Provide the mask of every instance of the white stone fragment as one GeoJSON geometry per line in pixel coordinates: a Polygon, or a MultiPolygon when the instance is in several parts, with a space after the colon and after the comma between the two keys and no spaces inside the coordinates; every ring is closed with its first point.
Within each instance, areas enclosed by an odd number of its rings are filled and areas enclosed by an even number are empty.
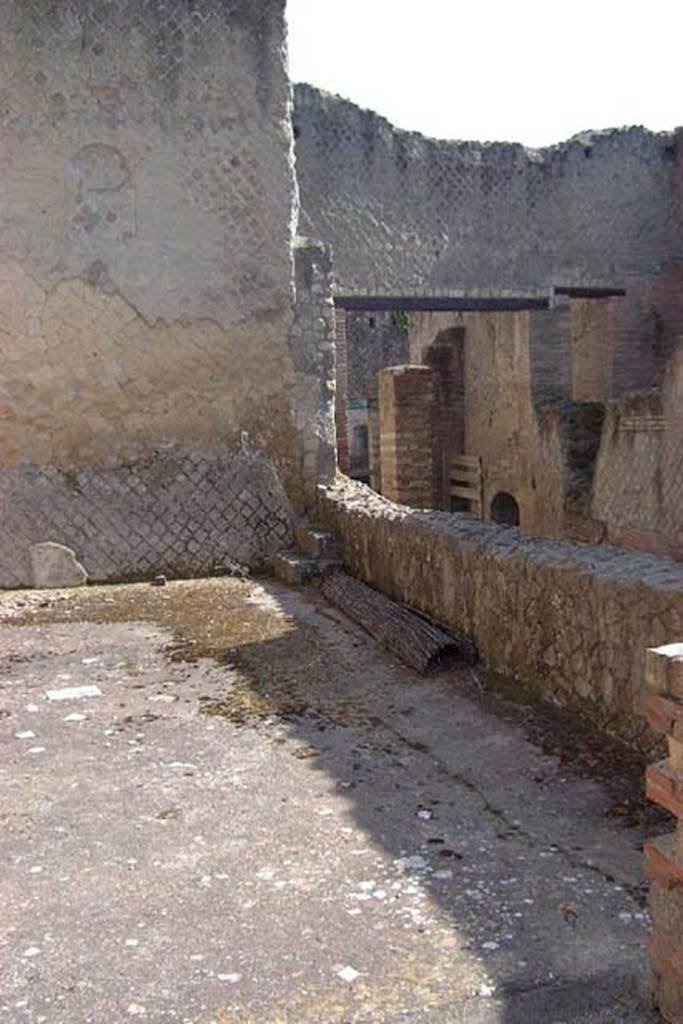
{"type": "Polygon", "coordinates": [[[352,966],[346,966],[337,972],[339,977],[348,983],[351,983],[357,979],[360,975],[352,966]]]}
{"type": "Polygon", "coordinates": [[[28,754],[36,755],[45,752],[46,748],[42,746],[35,746],[28,749],[28,754]]]}
{"type": "Polygon", "coordinates": [[[147,1012],[145,1007],[139,1004],[135,1003],[131,1003],[127,1009],[128,1014],[132,1016],[145,1016],[147,1012]]]}
{"type": "Polygon", "coordinates": [[[29,730],[18,732],[14,734],[16,739],[28,739],[35,738],[35,733],[29,730]]]}
{"type": "Polygon", "coordinates": [[[102,696],[102,692],[98,686],[94,685],[82,685],[84,686],[70,687],[50,690],[46,691],[47,699],[51,701],[60,701],[92,698],[102,696]]]}
{"type": "Polygon", "coordinates": [[[495,941],[488,941],[482,944],[482,948],[488,951],[497,950],[499,947],[499,943],[495,941]]]}
{"type": "Polygon", "coordinates": [[[77,560],[73,550],[63,545],[51,542],[34,544],[30,549],[30,555],[33,579],[33,586],[37,589],[44,589],[70,587],[84,585],[88,578],[86,570],[77,560]]]}
{"type": "Polygon", "coordinates": [[[41,950],[38,947],[32,946],[26,949],[22,955],[25,958],[32,958],[40,954],[41,950]]]}
{"type": "Polygon", "coordinates": [[[25,710],[28,712],[33,713],[37,713],[39,710],[39,706],[35,704],[30,704],[26,706],[25,710]]]}
{"type": "Polygon", "coordinates": [[[82,722],[87,720],[87,716],[84,714],[74,712],[66,716],[62,720],[65,722],[82,722]]]}
{"type": "Polygon", "coordinates": [[[228,983],[232,984],[237,984],[241,980],[242,976],[240,973],[231,973],[227,974],[217,974],[218,980],[230,982],[228,983]]]}

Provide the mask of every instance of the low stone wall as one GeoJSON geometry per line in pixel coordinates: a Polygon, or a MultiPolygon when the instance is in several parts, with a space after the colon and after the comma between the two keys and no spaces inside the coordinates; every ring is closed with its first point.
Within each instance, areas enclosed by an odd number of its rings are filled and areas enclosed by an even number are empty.
{"type": "Polygon", "coordinates": [[[359,484],[341,481],[332,488],[319,489],[319,515],[340,537],[345,562],[351,572],[393,597],[431,615],[439,622],[472,635],[485,666],[534,687],[548,700],[578,708],[599,725],[633,743],[642,739],[644,651],[683,636],[683,567],[666,558],[624,552],[610,547],[596,547],[532,538],[518,531],[455,514],[419,511],[395,505],[359,484]]]}

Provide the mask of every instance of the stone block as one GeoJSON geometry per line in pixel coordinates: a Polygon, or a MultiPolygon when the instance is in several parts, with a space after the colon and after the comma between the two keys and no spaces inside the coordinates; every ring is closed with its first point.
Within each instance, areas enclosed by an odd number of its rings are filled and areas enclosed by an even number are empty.
{"type": "Polygon", "coordinates": [[[45,589],[71,587],[84,585],[88,579],[87,573],[83,566],[79,563],[73,550],[63,545],[52,542],[44,542],[32,546],[30,550],[33,584],[36,589],[45,589]]]}
{"type": "Polygon", "coordinates": [[[650,886],[649,899],[650,911],[654,922],[655,930],[658,938],[672,947],[683,945],[683,886],[678,886],[671,888],[661,885],[658,881],[653,881],[650,886]]]}
{"type": "Polygon", "coordinates": [[[650,882],[668,890],[683,887],[683,856],[677,850],[677,837],[675,833],[646,841],[644,849],[645,859],[645,873],[650,882]]]}
{"type": "Polygon", "coordinates": [[[683,946],[671,947],[656,934],[649,940],[648,949],[653,970],[652,977],[652,991],[654,1002],[667,1024],[683,1024],[683,946]]]}
{"type": "Polygon", "coordinates": [[[337,544],[335,536],[331,531],[308,526],[299,526],[296,531],[296,544],[299,551],[310,558],[333,558],[337,553],[337,544]]]}
{"type": "Polygon", "coordinates": [[[663,697],[650,692],[646,697],[645,705],[649,724],[654,731],[671,736],[683,742],[683,701],[678,701],[663,697]]]}
{"type": "Polygon", "coordinates": [[[647,798],[659,804],[667,809],[678,818],[683,817],[683,772],[675,771],[668,759],[649,766],[646,772],[646,790],[647,798]]]}
{"type": "Polygon", "coordinates": [[[646,683],[649,689],[659,695],[683,699],[683,643],[674,643],[646,650],[646,663],[645,667],[646,683]]]}
{"type": "Polygon", "coordinates": [[[673,770],[683,773],[683,740],[680,740],[671,735],[668,736],[669,758],[669,762],[673,770]]]}

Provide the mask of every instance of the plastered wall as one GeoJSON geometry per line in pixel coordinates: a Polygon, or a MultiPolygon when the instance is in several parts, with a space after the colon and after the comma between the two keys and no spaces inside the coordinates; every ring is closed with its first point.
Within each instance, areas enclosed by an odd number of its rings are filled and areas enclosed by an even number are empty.
{"type": "MultiPolygon", "coordinates": [[[[130,551],[117,562],[115,551],[129,527],[149,519],[140,497],[165,511],[164,493],[175,486],[178,499],[166,512],[167,545],[157,545],[154,567],[187,572],[204,564],[188,547],[198,542],[199,518],[214,506],[231,526],[231,552],[253,562],[286,539],[293,510],[303,501],[302,423],[296,420],[292,399],[297,372],[288,335],[292,321],[293,280],[292,237],[296,206],[288,85],[284,57],[284,0],[202,0],[189,6],[181,0],[5,0],[0,9],[0,496],[4,532],[0,547],[0,585],[25,581],[26,546],[45,539],[71,543],[94,574],[133,576],[148,567],[130,551]],[[171,468],[192,464],[204,483],[204,500],[191,508],[181,500],[183,472],[171,468]],[[153,474],[155,451],[167,457],[165,484],[153,474]],[[116,523],[107,518],[107,487],[116,491],[116,523]],[[100,482],[97,488],[84,486],[82,474],[100,482]],[[66,511],[51,520],[50,504],[66,511]]],[[[217,558],[231,554],[222,543],[217,558]]]]}

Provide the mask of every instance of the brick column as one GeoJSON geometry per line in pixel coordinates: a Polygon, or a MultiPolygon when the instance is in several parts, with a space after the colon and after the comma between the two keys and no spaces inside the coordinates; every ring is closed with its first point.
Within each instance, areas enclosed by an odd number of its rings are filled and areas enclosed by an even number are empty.
{"type": "Polygon", "coordinates": [[[401,366],[384,369],[378,375],[379,387],[380,457],[382,492],[390,500],[419,508],[434,508],[434,490],[433,440],[434,422],[434,390],[433,371],[427,366],[401,366]]]}
{"type": "Polygon", "coordinates": [[[664,1019],[671,1024],[683,1024],[683,642],[648,650],[646,656],[647,709],[649,723],[658,732],[666,735],[669,751],[669,758],[647,768],[647,797],[667,809],[678,818],[676,832],[648,842],[645,848],[646,873],[650,883],[650,906],[655,928],[649,947],[654,999],[664,1019]]]}

